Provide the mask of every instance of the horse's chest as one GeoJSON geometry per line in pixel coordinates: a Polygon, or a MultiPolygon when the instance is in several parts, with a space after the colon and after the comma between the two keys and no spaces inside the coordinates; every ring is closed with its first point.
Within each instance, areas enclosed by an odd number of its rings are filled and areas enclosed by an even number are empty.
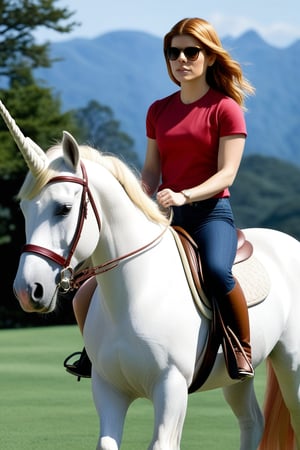
{"type": "Polygon", "coordinates": [[[154,380],[168,364],[168,358],[166,354],[159,345],[155,345],[147,340],[142,340],[131,337],[126,339],[123,335],[123,337],[114,341],[110,340],[105,343],[105,340],[98,351],[95,363],[98,373],[105,379],[119,388],[140,395],[145,395],[151,387],[154,380]]]}

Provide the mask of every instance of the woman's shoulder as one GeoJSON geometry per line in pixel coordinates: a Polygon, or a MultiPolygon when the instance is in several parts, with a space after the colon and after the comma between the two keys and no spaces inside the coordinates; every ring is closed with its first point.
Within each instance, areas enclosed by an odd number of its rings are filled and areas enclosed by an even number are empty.
{"type": "Polygon", "coordinates": [[[211,102],[218,104],[231,106],[232,104],[233,108],[235,106],[239,107],[238,103],[232,98],[224,93],[222,93],[222,92],[212,88],[210,88],[209,93],[209,97],[208,97],[211,102]]]}
{"type": "Polygon", "coordinates": [[[223,93],[217,90],[211,88],[208,96],[206,100],[207,104],[206,105],[207,107],[218,114],[242,114],[242,109],[238,103],[234,99],[223,93]]]}
{"type": "Polygon", "coordinates": [[[211,101],[213,101],[217,103],[220,102],[227,102],[231,103],[236,101],[224,93],[213,88],[210,88],[208,92],[207,98],[211,101]]]}
{"type": "Polygon", "coordinates": [[[177,91],[165,97],[155,100],[150,106],[151,109],[159,109],[163,108],[167,105],[168,105],[174,101],[177,101],[178,97],[179,99],[180,91],[177,91]]]}

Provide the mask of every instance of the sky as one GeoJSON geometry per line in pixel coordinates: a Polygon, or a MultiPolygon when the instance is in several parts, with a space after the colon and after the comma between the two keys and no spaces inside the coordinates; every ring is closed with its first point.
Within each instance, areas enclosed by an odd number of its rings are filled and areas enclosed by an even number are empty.
{"type": "Polygon", "coordinates": [[[221,39],[227,36],[237,37],[249,29],[257,31],[266,42],[277,47],[285,47],[300,39],[300,0],[286,0],[281,2],[274,0],[203,0],[113,0],[56,0],[55,7],[60,8],[65,8],[75,12],[73,20],[82,23],[72,33],[64,34],[41,30],[36,34],[37,40],[62,41],[79,37],[88,38],[93,38],[108,32],[124,30],[143,31],[162,38],[176,22],[185,17],[201,17],[212,23],[221,39]]]}

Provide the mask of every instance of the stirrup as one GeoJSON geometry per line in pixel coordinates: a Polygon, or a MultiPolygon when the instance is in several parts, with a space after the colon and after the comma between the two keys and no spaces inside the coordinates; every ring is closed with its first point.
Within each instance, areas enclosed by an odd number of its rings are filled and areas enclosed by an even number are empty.
{"type": "Polygon", "coordinates": [[[228,325],[226,328],[224,325],[223,330],[222,346],[227,369],[229,376],[233,379],[237,379],[242,381],[248,378],[253,378],[255,373],[252,364],[247,355],[241,343],[235,334],[228,325]]]}
{"type": "Polygon", "coordinates": [[[249,358],[244,349],[240,343],[237,344],[239,344],[235,349],[234,351],[237,367],[238,378],[242,381],[246,379],[247,378],[253,378],[255,373],[251,362],[249,358]]]}
{"type": "Polygon", "coordinates": [[[81,378],[91,378],[91,363],[85,350],[81,351],[83,352],[75,352],[70,355],[65,359],[63,364],[67,372],[75,376],[77,376],[77,381],[80,381],[81,378]],[[78,359],[72,363],[68,363],[71,359],[75,357],[75,356],[79,356],[79,359],[78,359]]]}
{"type": "Polygon", "coordinates": [[[249,378],[253,378],[255,374],[254,369],[251,363],[250,364],[248,357],[247,359],[249,367],[249,369],[245,369],[241,368],[238,367],[238,371],[239,379],[242,381],[249,378]]]}

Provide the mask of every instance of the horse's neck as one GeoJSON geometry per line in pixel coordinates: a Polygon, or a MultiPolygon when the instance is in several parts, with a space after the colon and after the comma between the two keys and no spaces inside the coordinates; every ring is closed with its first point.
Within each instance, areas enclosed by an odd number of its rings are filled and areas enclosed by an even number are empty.
{"type": "MultiPolygon", "coordinates": [[[[93,265],[98,266],[120,257],[125,257],[113,268],[105,272],[97,277],[101,290],[101,296],[112,316],[120,318],[130,310],[128,303],[136,301],[137,297],[141,295],[139,290],[144,289],[142,284],[137,282],[146,277],[152,269],[154,252],[146,250],[138,251],[160,237],[164,229],[162,225],[154,223],[133,203],[119,183],[104,172],[101,177],[97,174],[92,178],[93,192],[101,217],[101,226],[99,242],[92,256],[93,265]],[[128,257],[125,256],[138,250],[136,255],[128,257]],[[132,292],[128,296],[127,292],[132,292]]],[[[160,244],[159,238],[154,245],[157,250],[160,244]]]]}
{"type": "Polygon", "coordinates": [[[132,252],[146,246],[161,235],[163,229],[162,225],[155,224],[146,218],[143,213],[135,208],[129,210],[120,206],[117,212],[110,214],[110,218],[104,217],[100,237],[99,245],[92,259],[99,258],[101,261],[120,257],[121,256],[132,252]]]}
{"type": "Polygon", "coordinates": [[[146,245],[160,235],[164,226],[153,222],[147,218],[145,214],[134,204],[123,189],[118,183],[114,183],[107,189],[102,189],[99,195],[99,201],[101,205],[101,227],[99,244],[93,256],[93,260],[99,264],[107,260],[116,258],[140,248],[146,245]]]}
{"type": "Polygon", "coordinates": [[[101,293],[100,297],[102,303],[106,305],[104,309],[114,321],[124,321],[131,313],[142,294],[140,290],[144,291],[142,280],[148,279],[151,269],[151,265],[155,264],[156,257],[147,246],[149,244],[154,247],[160,246],[160,236],[162,232],[162,228],[146,219],[139,210],[131,210],[131,214],[128,217],[128,210],[121,205],[117,214],[112,213],[110,222],[104,221],[100,237],[99,244],[92,257],[94,266],[102,265],[119,258],[118,262],[105,266],[109,269],[97,277],[101,293]],[[122,220],[119,221],[121,212],[122,220]]]}

